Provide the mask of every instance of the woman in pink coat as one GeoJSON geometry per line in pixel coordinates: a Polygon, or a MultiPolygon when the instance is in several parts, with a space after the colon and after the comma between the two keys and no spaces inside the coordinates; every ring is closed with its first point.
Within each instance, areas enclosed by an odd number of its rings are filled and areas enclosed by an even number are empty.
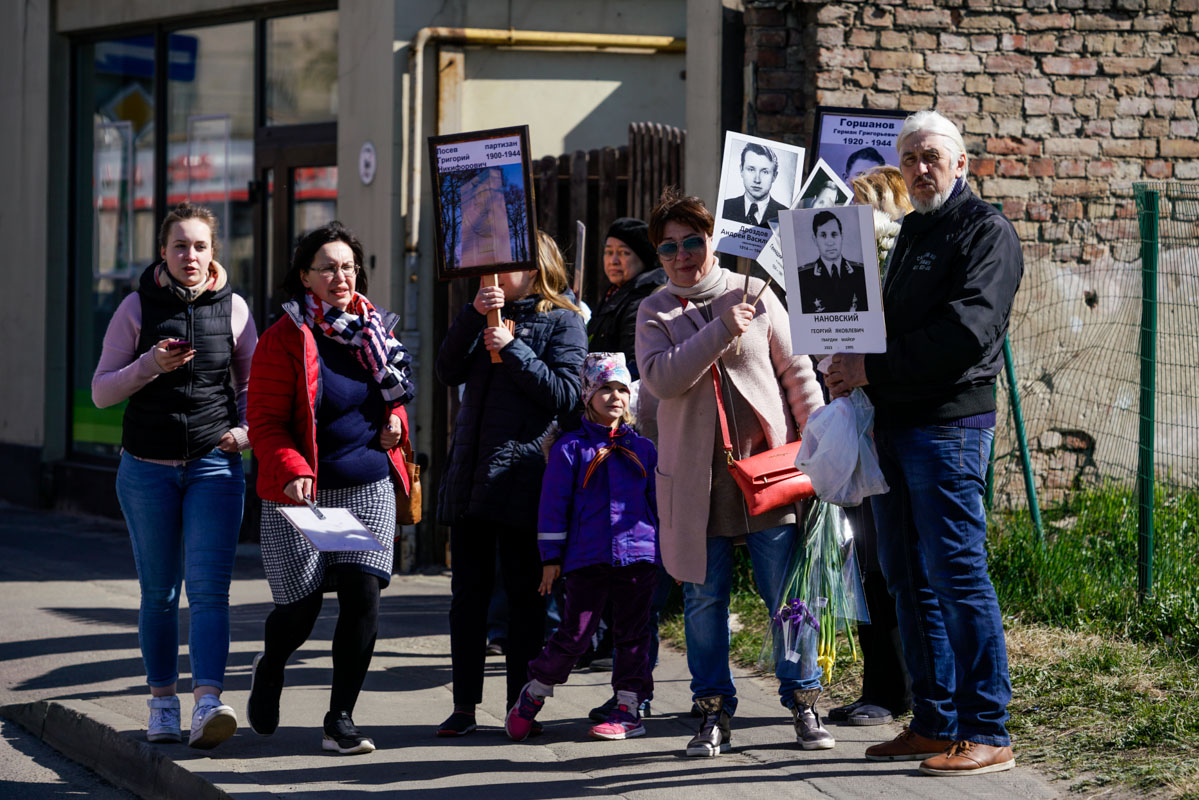
{"type": "MultiPolygon", "coordinates": [[[[636,352],[643,383],[659,401],[659,459],[656,478],[663,562],[672,576],[684,583],[685,631],[693,699],[704,714],[700,730],[687,746],[688,756],[716,756],[730,745],[730,723],[737,701],[729,664],[728,604],[733,572],[733,545],[741,541],[747,544],[759,593],[769,608],[776,606],[797,536],[798,511],[792,505],[750,517],[743,496],[728,471],[718,423],[712,366],[717,365],[736,458],[744,458],[796,440],[810,412],[822,404],[822,396],[809,357],[792,355],[787,313],[770,290],[764,291],[755,306],[744,301],[745,277],[719,267],[713,245],[713,217],[698,197],[685,197],[668,188],[649,221],[649,234],[669,279],[664,288],[642,301],[638,316],[636,352]]],[[[815,709],[821,689],[814,639],[798,661],[776,658],[781,703],[791,711],[797,739],[804,749],[829,749],[835,744],[815,709]]],[[[763,281],[750,279],[749,297],[757,296],[763,281]]]]}

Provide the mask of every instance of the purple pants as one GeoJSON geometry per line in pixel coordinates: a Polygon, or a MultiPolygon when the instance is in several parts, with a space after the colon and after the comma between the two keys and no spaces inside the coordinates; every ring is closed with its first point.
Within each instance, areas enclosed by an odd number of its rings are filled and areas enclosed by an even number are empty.
{"type": "Polygon", "coordinates": [[[614,655],[612,683],[614,690],[635,692],[641,701],[653,694],[652,667],[649,660],[651,637],[649,623],[652,600],[657,580],[658,568],[654,563],[639,562],[627,566],[595,565],[573,570],[565,575],[565,602],[561,623],[538,657],[529,663],[528,676],[548,685],[564,684],[580,656],[586,651],[598,626],[606,604],[611,599],[614,655]]]}

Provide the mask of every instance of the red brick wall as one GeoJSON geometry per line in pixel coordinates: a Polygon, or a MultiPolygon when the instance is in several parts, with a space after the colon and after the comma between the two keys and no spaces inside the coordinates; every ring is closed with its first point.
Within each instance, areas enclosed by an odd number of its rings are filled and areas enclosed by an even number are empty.
{"type": "Polygon", "coordinates": [[[913,110],[934,107],[959,124],[971,155],[972,183],[988,201],[1002,201],[1010,219],[1032,221],[1081,215],[1086,199],[1109,195],[1129,197],[1133,181],[1173,178],[1199,179],[1199,38],[1199,0],[904,0],[900,2],[832,2],[808,0],[745,0],[746,62],[756,62],[756,96],[750,98],[749,127],[759,135],[807,144],[815,105],[913,110]]]}

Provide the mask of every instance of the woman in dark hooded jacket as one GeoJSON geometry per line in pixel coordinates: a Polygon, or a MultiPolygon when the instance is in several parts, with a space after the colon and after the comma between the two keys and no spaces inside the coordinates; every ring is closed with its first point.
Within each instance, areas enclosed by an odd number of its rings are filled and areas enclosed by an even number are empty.
{"type": "Polygon", "coordinates": [[[452,582],[450,621],[454,712],[438,728],[437,736],[460,736],[475,730],[475,706],[482,701],[488,607],[495,579],[497,553],[510,611],[506,656],[508,708],[515,703],[527,678],[527,664],[542,650],[545,610],[538,588],[542,577],[537,538],[537,509],[545,463],[541,444],[553,421],[576,406],[580,395],[580,369],[587,351],[585,329],[578,308],[565,296],[566,274],[558,247],[548,235],[538,232],[538,269],[500,274],[499,287],[483,287],[452,323],[438,354],[435,373],[447,387],[463,386],[461,406],[455,421],[447,468],[439,486],[438,519],[450,527],[452,582]],[[487,328],[486,315],[501,308],[506,325],[487,328]],[[499,352],[501,363],[491,363],[491,352],[499,352]]]}

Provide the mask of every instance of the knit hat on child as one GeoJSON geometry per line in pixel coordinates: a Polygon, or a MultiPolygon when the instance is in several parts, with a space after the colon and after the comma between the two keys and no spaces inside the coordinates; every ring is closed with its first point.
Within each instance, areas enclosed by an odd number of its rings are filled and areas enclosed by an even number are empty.
{"type": "Polygon", "coordinates": [[[627,367],[624,352],[601,352],[588,354],[584,360],[582,368],[582,399],[585,406],[590,404],[592,398],[597,391],[608,382],[616,381],[629,388],[632,382],[631,375],[627,367]]]}

